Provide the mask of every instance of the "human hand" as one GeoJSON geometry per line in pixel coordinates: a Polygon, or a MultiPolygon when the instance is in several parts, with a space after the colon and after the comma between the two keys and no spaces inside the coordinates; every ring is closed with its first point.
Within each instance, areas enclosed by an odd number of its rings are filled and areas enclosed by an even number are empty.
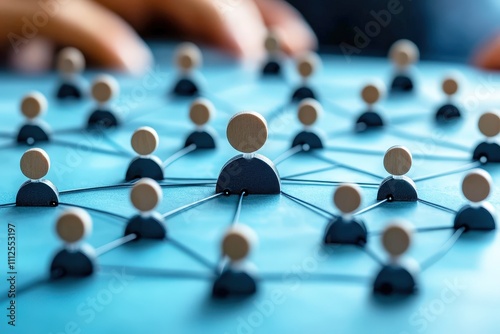
{"type": "Polygon", "coordinates": [[[31,0],[4,0],[0,5],[0,33],[7,37],[2,48],[11,50],[13,62],[16,67],[26,67],[29,63],[32,70],[50,65],[54,45],[71,45],[81,50],[89,61],[103,67],[121,69],[138,73],[152,62],[150,50],[135,31],[144,33],[155,18],[174,23],[187,38],[212,44],[222,48],[238,56],[251,57],[260,55],[263,51],[263,42],[267,27],[277,28],[281,36],[284,51],[290,54],[295,54],[304,50],[316,47],[316,38],[309,27],[298,13],[290,6],[281,0],[185,0],[181,2],[174,0],[129,0],[125,3],[121,0],[97,0],[98,3],[84,0],[47,0],[43,1],[31,0]]]}
{"type": "Polygon", "coordinates": [[[473,57],[474,64],[485,69],[496,70],[500,70],[500,35],[496,35],[491,39],[477,49],[473,57]]]}

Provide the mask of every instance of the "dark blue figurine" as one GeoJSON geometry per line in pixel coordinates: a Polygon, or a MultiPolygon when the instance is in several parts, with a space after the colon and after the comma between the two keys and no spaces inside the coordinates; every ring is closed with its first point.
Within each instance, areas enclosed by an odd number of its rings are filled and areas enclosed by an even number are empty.
{"type": "Polygon", "coordinates": [[[496,227],[496,215],[494,207],[488,202],[485,201],[490,195],[493,184],[492,178],[489,173],[482,169],[474,169],[467,174],[463,180],[462,185],[462,191],[464,195],[471,203],[464,206],[460,210],[456,215],[454,222],[455,230],[464,227],[466,231],[475,230],[483,230],[481,231],[494,230],[496,227]]]}
{"type": "Polygon", "coordinates": [[[418,264],[412,260],[403,262],[400,258],[408,249],[411,243],[411,230],[406,222],[396,221],[391,223],[386,227],[382,236],[382,243],[384,248],[390,257],[390,262],[382,267],[375,279],[373,285],[373,289],[374,293],[384,295],[410,295],[417,291],[417,277],[419,270],[418,264]]]}
{"type": "Polygon", "coordinates": [[[257,290],[257,283],[254,275],[255,269],[252,264],[245,261],[257,239],[255,232],[245,225],[237,224],[231,227],[224,237],[222,244],[222,255],[228,258],[228,263],[221,270],[220,274],[215,280],[212,290],[212,296],[216,298],[235,297],[244,297],[254,294],[257,290]]]}
{"type": "Polygon", "coordinates": [[[450,76],[444,79],[442,83],[442,88],[443,92],[447,95],[448,101],[442,106],[438,109],[435,116],[437,121],[442,123],[460,119],[461,113],[458,107],[453,103],[452,98],[457,92],[459,87],[457,78],[450,76]]]}
{"type": "Polygon", "coordinates": [[[367,243],[367,230],[364,223],[359,219],[352,216],[359,207],[362,201],[361,190],[356,184],[343,184],[336,189],[334,195],[334,205],[341,211],[342,215],[331,219],[327,227],[323,240],[325,244],[349,244],[363,246],[367,243]]]}
{"type": "Polygon", "coordinates": [[[320,149],[324,147],[323,142],[325,141],[321,133],[317,130],[313,131],[311,128],[316,122],[322,113],[322,107],[319,102],[313,99],[309,98],[302,100],[298,108],[298,120],[302,123],[304,127],[302,131],[297,134],[294,138],[292,142],[292,147],[300,146],[305,147],[308,149],[320,149]]]}
{"type": "Polygon", "coordinates": [[[65,242],[64,248],[57,253],[51,262],[50,271],[50,275],[53,280],[67,276],[76,277],[83,277],[91,275],[95,271],[97,255],[95,251],[90,245],[81,243],[82,240],[91,233],[92,227],[92,221],[90,216],[85,210],[78,208],[71,208],[62,213],[57,220],[56,229],[58,235],[61,240],[65,242]]]}
{"type": "Polygon", "coordinates": [[[87,126],[90,129],[106,129],[116,127],[121,123],[120,117],[117,113],[110,105],[110,101],[118,94],[119,88],[117,81],[112,77],[108,75],[101,75],[93,82],[91,91],[93,99],[99,104],[90,115],[88,119],[87,126]]]}
{"type": "Polygon", "coordinates": [[[410,151],[406,147],[400,146],[394,146],[388,149],[384,157],[384,166],[387,172],[392,175],[381,181],[377,195],[377,200],[400,201],[418,201],[418,196],[416,186],[412,179],[404,175],[411,169],[412,163],[412,156],[410,151]]]}
{"type": "Polygon", "coordinates": [[[78,49],[71,47],[67,47],[60,51],[57,61],[57,66],[60,76],[60,84],[56,92],[57,99],[61,100],[72,99],[79,100],[84,97],[84,86],[79,74],[85,69],[85,60],[83,54],[78,49]]]}
{"type": "Polygon", "coordinates": [[[47,174],[50,168],[50,159],[46,152],[39,148],[34,148],[26,151],[23,155],[20,162],[21,171],[29,180],[22,184],[16,196],[16,206],[57,206],[59,203],[59,194],[57,189],[50,181],[43,179],[47,174]]]}
{"type": "Polygon", "coordinates": [[[157,182],[149,178],[143,178],[133,185],[130,195],[131,202],[138,211],[139,209],[139,214],[130,219],[125,229],[125,235],[134,234],[136,235],[137,239],[165,239],[167,235],[167,231],[165,226],[163,217],[159,214],[153,211],[162,200],[162,191],[157,182]]]}
{"type": "Polygon", "coordinates": [[[269,31],[264,43],[264,46],[267,52],[267,58],[265,63],[262,69],[262,75],[266,77],[274,77],[281,76],[282,72],[281,59],[281,47],[277,33],[274,31],[269,31]]]}
{"type": "Polygon", "coordinates": [[[255,112],[240,112],[232,117],[229,122],[227,129],[227,138],[232,147],[243,153],[229,160],[223,167],[219,175],[216,185],[216,193],[240,194],[244,192],[246,195],[251,194],[279,194],[281,191],[281,184],[279,174],[272,161],[265,157],[255,152],[264,146],[268,135],[267,124],[264,118],[259,114],[255,112]]]}
{"type": "Polygon", "coordinates": [[[50,140],[50,128],[47,123],[40,119],[40,116],[46,112],[48,103],[44,95],[38,92],[33,92],[28,94],[22,99],[21,106],[21,112],[27,120],[20,128],[16,138],[17,142],[30,146],[42,142],[46,142],[50,140]]]}
{"type": "Polygon", "coordinates": [[[164,170],[162,161],[156,156],[152,155],[158,146],[159,140],[157,132],[152,127],[141,127],[136,130],[133,135],[131,141],[132,149],[139,155],[132,160],[126,172],[125,180],[130,181],[145,177],[160,181],[164,179],[164,170]]]}
{"type": "Polygon", "coordinates": [[[314,74],[316,70],[321,64],[321,60],[317,54],[312,52],[308,52],[300,56],[297,60],[296,64],[298,73],[302,79],[302,83],[299,87],[295,89],[292,95],[292,102],[299,102],[306,98],[310,98],[318,100],[318,96],[317,95],[310,86],[310,77],[314,74]]]}
{"type": "Polygon", "coordinates": [[[384,94],[385,88],[382,82],[374,82],[363,87],[361,94],[363,100],[367,105],[367,110],[360,115],[357,119],[355,125],[355,132],[362,132],[367,130],[380,128],[384,126],[385,122],[381,116],[378,112],[374,110],[373,106],[379,101],[384,94]]]}
{"type": "Polygon", "coordinates": [[[475,149],[473,153],[473,160],[480,161],[484,163],[488,162],[489,163],[493,162],[494,163],[500,162],[500,145],[492,139],[497,136],[500,132],[500,117],[497,113],[493,112],[487,112],[480,116],[478,123],[478,127],[480,131],[483,135],[487,137],[487,140],[479,144],[475,149]]]}
{"type": "Polygon", "coordinates": [[[196,69],[201,66],[202,60],[202,54],[199,48],[192,43],[182,43],[177,49],[175,55],[176,64],[180,71],[179,77],[174,85],[171,92],[174,96],[185,97],[189,97],[198,96],[201,91],[200,83],[195,73],[196,69]]]}
{"type": "Polygon", "coordinates": [[[415,84],[409,73],[409,68],[420,59],[419,51],[416,45],[409,40],[403,39],[394,43],[389,50],[389,57],[395,66],[396,68],[396,73],[391,83],[391,93],[409,93],[415,91],[415,84]]]}
{"type": "Polygon", "coordinates": [[[208,100],[204,98],[198,98],[191,104],[189,116],[192,122],[196,125],[197,129],[189,134],[185,142],[185,147],[195,144],[196,149],[216,149],[216,133],[206,125],[210,120],[215,112],[215,109],[212,103],[208,100]]]}

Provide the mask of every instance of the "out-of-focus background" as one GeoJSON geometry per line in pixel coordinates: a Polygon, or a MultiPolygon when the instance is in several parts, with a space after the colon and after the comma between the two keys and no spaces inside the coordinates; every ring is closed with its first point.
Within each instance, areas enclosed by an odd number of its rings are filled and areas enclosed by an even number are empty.
{"type": "Polygon", "coordinates": [[[323,51],[331,51],[342,54],[341,43],[346,43],[356,47],[354,39],[357,33],[353,28],[357,27],[368,36],[369,41],[361,46],[359,55],[374,56],[384,56],[393,42],[401,38],[407,38],[412,40],[420,47],[422,59],[432,59],[458,61],[467,61],[476,47],[487,40],[500,31],[500,1],[495,0],[343,0],[287,0],[303,14],[318,36],[323,51]],[[393,9],[387,24],[381,25],[375,16],[382,17],[381,11],[389,12],[389,8],[393,9]],[[373,31],[366,31],[367,26],[373,31]],[[378,33],[376,26],[381,27],[378,33]]]}

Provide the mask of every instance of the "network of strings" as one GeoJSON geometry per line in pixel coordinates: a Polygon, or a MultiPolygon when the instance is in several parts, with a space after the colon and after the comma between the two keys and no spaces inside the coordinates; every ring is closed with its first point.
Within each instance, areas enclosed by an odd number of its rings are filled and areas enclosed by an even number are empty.
{"type": "MultiPolygon", "coordinates": [[[[305,159],[326,163],[328,166],[280,176],[283,189],[290,185],[296,187],[328,187],[333,189],[344,183],[341,179],[337,181],[308,178],[312,175],[342,169],[373,178],[374,182],[354,182],[361,188],[377,189],[385,177],[327,156],[322,152],[340,152],[363,156],[369,155],[379,157],[381,162],[386,151],[369,148],[346,148],[330,146],[328,138],[323,149],[312,150],[306,145],[299,145],[292,147],[276,157],[269,157],[279,170],[282,162],[293,159],[299,163],[305,159]]],[[[190,278],[214,280],[221,271],[222,256],[219,263],[215,263],[169,235],[162,242],[167,242],[207,268],[206,272],[170,270],[126,265],[102,265],[99,270],[111,270],[124,267],[137,275],[150,275],[163,277],[190,278]]],[[[114,149],[98,147],[86,147],[81,143],[77,144],[60,138],[53,138],[46,145],[56,145],[64,147],[85,148],[91,153],[106,154],[129,158],[133,157],[125,143],[114,141],[108,134],[108,129],[65,129],[54,131],[53,135],[63,136],[67,133],[81,133],[102,138],[114,149]]],[[[168,177],[168,171],[168,167],[180,159],[196,151],[196,145],[187,145],[163,160],[163,166],[167,176],[157,183],[163,188],[180,188],[215,187],[217,178],[199,178],[190,176],[188,170],[184,177],[168,177]]],[[[471,162],[469,155],[474,148],[441,140],[435,145],[464,152],[464,158],[456,158],[444,155],[422,155],[423,158],[446,161],[455,160],[465,161],[462,166],[412,179],[415,183],[465,172],[484,165],[484,161],[471,162]]],[[[61,190],[59,207],[78,207],[125,223],[130,217],[98,208],[69,203],[64,200],[65,195],[131,188],[140,180],[136,179],[130,181],[93,187],[61,190]]],[[[243,192],[238,195],[232,195],[222,192],[198,199],[167,212],[161,213],[167,224],[170,218],[193,209],[217,198],[236,198],[233,219],[227,225],[242,224],[240,216],[245,207],[246,196],[258,196],[243,192]]],[[[413,230],[416,234],[447,230],[453,232],[432,255],[420,263],[420,268],[424,270],[434,264],[448,252],[465,231],[465,228],[456,229],[451,225],[417,228],[413,230]]],[[[304,210],[308,210],[317,215],[317,219],[326,223],[340,215],[326,208],[314,204],[305,197],[292,195],[288,190],[281,190],[281,194],[265,196],[281,196],[304,210]]],[[[343,281],[368,285],[373,278],[369,275],[353,275],[312,273],[306,281],[324,280],[333,282],[343,281]]],[[[96,245],[96,253],[98,257],[136,240],[138,235],[130,234],[113,240],[103,245],[96,245]]],[[[288,114],[295,108],[287,100],[278,109],[267,112],[266,117],[272,132],[273,120],[288,114]]],[[[450,215],[450,223],[458,211],[425,199],[425,193],[420,193],[418,199],[419,203],[450,215]]],[[[391,198],[386,198],[372,203],[355,211],[351,216],[362,218],[364,214],[385,205],[391,205],[391,198]]],[[[220,96],[210,92],[209,85],[207,90],[199,95],[236,111],[238,106],[220,96]]],[[[379,131],[388,131],[410,140],[425,141],[426,136],[413,134],[389,125],[379,131]]],[[[352,119],[353,114],[331,101],[319,98],[327,113],[333,108],[343,117],[352,119]]],[[[258,280],[264,282],[281,280],[283,273],[275,272],[258,272],[258,280]]],[[[367,255],[378,264],[383,265],[386,260],[381,258],[366,245],[358,245],[359,251],[367,255]]],[[[15,140],[15,133],[1,132],[1,138],[15,140]]],[[[374,231],[370,228],[367,233],[370,238],[381,234],[381,231],[374,231]]],[[[2,203],[0,208],[16,207],[16,203],[2,203]]],[[[23,144],[8,144],[1,148],[4,152],[13,146],[23,144]]],[[[124,122],[146,116],[141,115],[124,120],[124,122]]],[[[228,117],[232,113],[217,110],[228,117]]],[[[219,133],[219,140],[225,140],[224,134],[219,133]]],[[[346,133],[352,133],[351,129],[346,129],[346,133]]],[[[322,237],[318,234],[318,245],[322,237]]],[[[118,232],[123,233],[119,229],[121,225],[117,225],[118,232]]],[[[47,228],[53,227],[48,221],[47,228]]],[[[98,227],[94,233],[99,233],[98,227]]],[[[52,281],[47,278],[46,282],[52,281]]]]}

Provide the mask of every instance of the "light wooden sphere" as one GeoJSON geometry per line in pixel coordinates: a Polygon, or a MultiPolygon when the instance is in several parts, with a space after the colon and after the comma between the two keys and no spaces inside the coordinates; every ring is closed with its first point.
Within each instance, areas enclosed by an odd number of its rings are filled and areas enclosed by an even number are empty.
{"type": "Polygon", "coordinates": [[[56,231],[59,237],[64,241],[68,243],[74,243],[79,241],[83,239],[92,232],[92,220],[89,214],[85,210],[78,208],[72,208],[67,210],[66,210],[58,217],[56,225],[56,231]]]}
{"type": "Polygon", "coordinates": [[[303,99],[298,108],[298,118],[301,123],[306,126],[309,126],[315,123],[322,113],[323,109],[321,105],[317,100],[311,98],[303,99]]]}
{"type": "Polygon", "coordinates": [[[33,148],[26,151],[23,155],[20,161],[20,167],[22,172],[26,177],[30,179],[35,180],[41,179],[46,176],[49,171],[50,167],[50,159],[47,153],[43,149],[37,148],[33,148]]]}
{"type": "Polygon", "coordinates": [[[342,213],[347,214],[353,213],[355,211],[360,207],[362,200],[361,190],[359,186],[355,184],[342,184],[335,190],[334,195],[334,204],[342,213]]]}
{"type": "Polygon", "coordinates": [[[73,47],[66,47],[59,52],[57,59],[57,68],[60,73],[68,75],[72,74],[76,74],[82,72],[85,68],[85,59],[81,51],[73,47]]]}
{"type": "Polygon", "coordinates": [[[232,261],[238,261],[242,260],[246,258],[257,241],[257,237],[255,233],[252,229],[245,225],[239,224],[235,224],[227,231],[223,239],[221,247],[222,247],[222,254],[228,257],[232,261]]]}
{"type": "Polygon", "coordinates": [[[316,70],[320,67],[321,63],[321,59],[316,53],[312,52],[308,52],[299,56],[296,60],[296,64],[297,70],[299,74],[303,79],[308,78],[314,74],[316,70]]]}
{"type": "Polygon", "coordinates": [[[266,143],[268,135],[268,130],[267,123],[263,116],[258,113],[249,111],[245,111],[235,114],[230,120],[226,132],[228,141],[233,148],[243,153],[252,153],[260,149],[266,143]]]}
{"type": "Polygon", "coordinates": [[[374,104],[380,100],[385,93],[385,88],[382,82],[375,81],[372,83],[370,83],[364,86],[361,92],[361,96],[364,102],[370,105],[374,104]]]}
{"type": "Polygon", "coordinates": [[[482,169],[474,169],[467,174],[464,178],[462,184],[462,191],[465,197],[470,201],[476,203],[486,200],[490,194],[492,189],[493,181],[489,173],[482,169]]]}
{"type": "Polygon", "coordinates": [[[382,237],[382,244],[384,248],[391,256],[396,257],[401,255],[405,253],[409,248],[411,244],[412,238],[412,230],[411,225],[404,221],[400,220],[395,220],[388,224],[384,230],[382,237]]]}
{"type": "Polygon", "coordinates": [[[31,92],[23,97],[21,103],[21,111],[24,116],[29,119],[34,119],[40,116],[46,112],[48,105],[47,99],[42,93],[38,92],[31,92]]]}
{"type": "Polygon", "coordinates": [[[453,76],[447,76],[442,82],[442,89],[445,94],[449,96],[456,94],[459,88],[459,84],[457,78],[453,76]]]}
{"type": "Polygon", "coordinates": [[[406,147],[402,146],[394,146],[389,148],[385,154],[383,164],[384,162],[384,167],[389,174],[398,176],[405,175],[411,169],[412,163],[412,155],[410,151],[406,147]]]}
{"type": "Polygon", "coordinates": [[[267,35],[265,39],[264,46],[267,52],[270,53],[275,53],[279,51],[281,47],[280,43],[279,34],[277,30],[276,29],[273,29],[269,30],[267,35]]]}
{"type": "Polygon", "coordinates": [[[211,101],[205,98],[199,98],[194,100],[190,107],[190,111],[189,116],[192,122],[197,125],[200,126],[204,125],[209,122],[214,113],[215,108],[211,101]]]}
{"type": "Polygon", "coordinates": [[[131,145],[133,149],[137,154],[142,155],[150,155],[156,150],[159,143],[159,138],[157,133],[152,127],[144,126],[146,127],[141,127],[136,130],[132,136],[131,141],[131,145]]]}
{"type": "Polygon", "coordinates": [[[478,127],[481,133],[487,137],[493,137],[497,136],[500,132],[500,117],[498,113],[494,112],[487,112],[483,114],[482,114],[478,122],[478,127]]]}
{"type": "Polygon", "coordinates": [[[192,70],[201,66],[202,62],[202,55],[201,51],[195,44],[188,42],[179,45],[176,50],[175,54],[175,58],[176,64],[180,69],[184,71],[188,71],[192,70]]]}
{"type": "Polygon", "coordinates": [[[130,195],[130,199],[132,203],[135,208],[142,212],[147,212],[151,211],[161,202],[163,195],[161,188],[158,183],[154,180],[149,178],[142,178],[132,187],[130,195]]]}
{"type": "Polygon", "coordinates": [[[402,39],[395,42],[391,47],[389,51],[389,57],[392,61],[396,65],[401,68],[405,68],[415,63],[419,60],[420,55],[418,47],[411,41],[406,39],[402,39]]]}

